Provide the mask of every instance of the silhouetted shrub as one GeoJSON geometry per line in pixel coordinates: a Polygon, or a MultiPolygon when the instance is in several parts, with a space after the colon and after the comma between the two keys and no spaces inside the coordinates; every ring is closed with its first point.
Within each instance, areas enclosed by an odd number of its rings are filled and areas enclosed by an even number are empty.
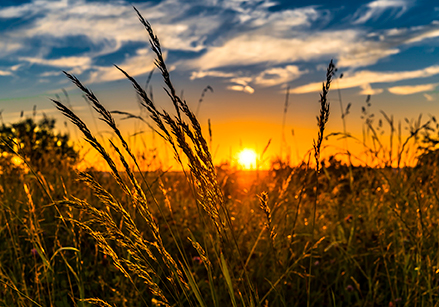
{"type": "Polygon", "coordinates": [[[12,169],[21,163],[17,159],[16,153],[23,157],[36,169],[43,172],[50,172],[54,170],[65,170],[69,169],[78,162],[79,154],[74,148],[71,142],[68,134],[63,134],[55,132],[55,120],[45,117],[38,122],[31,118],[26,119],[19,122],[7,125],[3,124],[0,128],[0,153],[1,151],[0,165],[4,168],[12,169]]]}

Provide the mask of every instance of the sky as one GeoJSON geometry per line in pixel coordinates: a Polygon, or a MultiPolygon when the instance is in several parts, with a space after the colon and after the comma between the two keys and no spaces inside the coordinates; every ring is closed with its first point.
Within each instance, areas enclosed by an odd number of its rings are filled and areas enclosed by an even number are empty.
{"type": "MultiPolygon", "coordinates": [[[[105,128],[91,116],[91,110],[79,92],[63,74],[63,70],[73,74],[92,90],[108,109],[141,114],[135,94],[129,82],[113,65],[118,65],[144,85],[154,65],[147,34],[137,17],[133,5],[150,22],[162,45],[175,87],[197,114],[206,134],[208,119],[212,128],[212,150],[216,164],[233,157],[243,148],[252,148],[260,155],[270,140],[266,158],[290,154],[292,163],[299,161],[312,146],[312,140],[317,137],[316,117],[319,111],[319,95],[329,61],[333,59],[338,69],[330,93],[331,113],[326,133],[343,131],[342,110],[351,104],[350,111],[345,117],[346,131],[361,138],[364,125],[361,113],[369,94],[371,105],[367,112],[375,114],[375,123],[384,118],[381,111],[404,125],[423,114],[423,123],[439,112],[438,78],[439,74],[439,5],[432,1],[388,0],[363,1],[211,0],[94,1],[86,0],[49,0],[18,1],[2,0],[0,4],[0,102],[1,120],[6,123],[18,121],[23,110],[23,117],[31,117],[34,104],[39,115],[44,114],[57,119],[60,130],[67,129],[74,139],[79,136],[72,126],[67,125],[50,100],[58,95],[98,133],[105,134],[105,128]],[[209,85],[214,91],[206,90],[200,104],[201,93],[209,85]],[[285,113],[287,91],[288,105],[285,113]]],[[[118,118],[118,122],[127,134],[137,134],[147,151],[161,142],[139,123],[118,118]]],[[[149,88],[158,107],[173,111],[163,88],[164,84],[156,68],[153,72],[149,88]]],[[[344,150],[346,143],[332,138],[325,142],[327,152],[344,150]]],[[[360,152],[363,148],[351,140],[350,150],[360,152]]]]}

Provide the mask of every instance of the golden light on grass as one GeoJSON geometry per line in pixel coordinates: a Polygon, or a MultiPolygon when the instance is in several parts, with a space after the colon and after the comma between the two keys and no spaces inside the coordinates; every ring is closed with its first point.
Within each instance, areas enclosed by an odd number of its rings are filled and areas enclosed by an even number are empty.
{"type": "Polygon", "coordinates": [[[240,166],[244,169],[248,170],[256,168],[256,164],[257,156],[256,152],[252,149],[246,148],[244,149],[238,153],[238,162],[240,166]]]}
{"type": "Polygon", "coordinates": [[[23,164],[23,160],[16,156],[13,156],[11,159],[11,161],[15,166],[19,166],[23,164]]]}

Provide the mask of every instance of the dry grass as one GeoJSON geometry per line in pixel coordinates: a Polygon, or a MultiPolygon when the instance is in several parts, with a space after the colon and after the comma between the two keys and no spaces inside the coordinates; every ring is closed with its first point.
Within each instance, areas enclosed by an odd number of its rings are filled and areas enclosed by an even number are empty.
{"type": "MultiPolygon", "coordinates": [[[[391,169],[388,164],[397,158],[398,166],[418,147],[421,132],[429,133],[424,139],[435,140],[430,122],[422,125],[420,120],[411,125],[411,134],[405,141],[400,138],[395,152],[393,134],[389,137],[390,146],[386,147],[376,125],[365,110],[365,138],[362,142],[370,160],[380,167],[346,165],[334,158],[321,159],[325,129],[329,116],[328,92],[336,69],[333,63],[329,64],[320,99],[321,109],[318,118],[318,133],[308,160],[293,168],[283,161],[274,162],[271,170],[265,174],[261,173],[245,189],[239,185],[241,173],[226,166],[215,167],[207,142],[197,118],[183,99],[177,95],[164,60],[160,43],[148,22],[137,12],[147,32],[173,108],[172,112],[158,109],[152,98],[137,81],[121,68],[117,67],[132,84],[157,133],[171,146],[175,158],[181,165],[182,172],[142,171],[137,157],[119,129],[113,116],[90,90],[71,74],[65,74],[84,94],[96,113],[116,135],[108,149],[71,109],[58,100],[53,103],[76,127],[109,167],[110,172],[76,172],[67,168],[61,173],[42,173],[26,156],[16,152],[27,163],[29,171],[10,169],[0,177],[0,289],[0,305],[9,306],[197,306],[419,306],[435,306],[439,300],[439,258],[437,246],[438,230],[438,172],[430,167],[434,154],[424,155],[417,167],[391,169]]],[[[394,134],[394,117],[383,115],[394,134]]],[[[347,131],[335,135],[352,138],[347,131]]]]}

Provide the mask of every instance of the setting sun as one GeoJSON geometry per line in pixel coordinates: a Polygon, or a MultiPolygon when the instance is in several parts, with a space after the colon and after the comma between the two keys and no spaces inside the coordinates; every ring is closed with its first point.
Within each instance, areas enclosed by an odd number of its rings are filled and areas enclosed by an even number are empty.
{"type": "Polygon", "coordinates": [[[239,165],[243,167],[245,169],[253,169],[256,167],[256,163],[257,155],[255,151],[251,149],[246,149],[248,148],[244,149],[238,154],[238,161],[239,165]]]}

